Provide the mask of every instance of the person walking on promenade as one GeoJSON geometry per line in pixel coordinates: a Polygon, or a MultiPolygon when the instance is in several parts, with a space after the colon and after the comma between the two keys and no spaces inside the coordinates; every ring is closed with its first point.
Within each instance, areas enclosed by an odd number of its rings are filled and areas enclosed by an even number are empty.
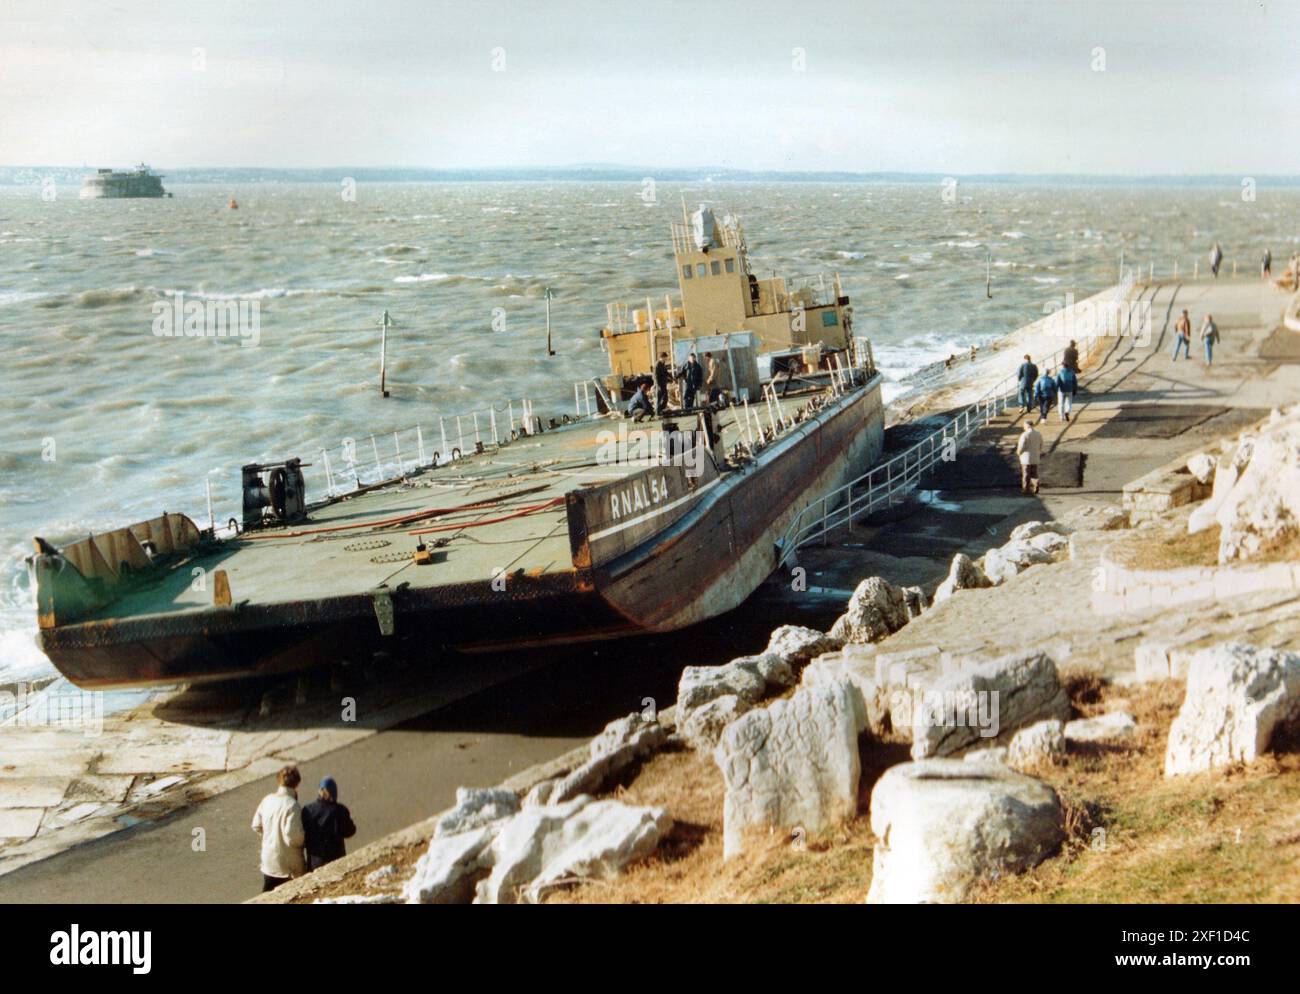
{"type": "Polygon", "coordinates": [[[277,775],[278,789],[263,798],[253,817],[252,828],[262,836],[260,866],[263,877],[263,893],[271,891],[291,878],[302,875],[305,869],[303,850],[305,835],[301,809],[295,792],[301,778],[296,766],[289,765],[282,768],[277,775]]]}
{"type": "Polygon", "coordinates": [[[1209,257],[1212,274],[1217,279],[1218,272],[1223,259],[1223,253],[1217,240],[1211,249],[1209,257]]]}
{"type": "Polygon", "coordinates": [[[683,408],[689,410],[695,406],[696,395],[704,381],[704,371],[695,352],[691,352],[682,371],[684,386],[683,408]]]}
{"type": "Polygon", "coordinates": [[[1034,385],[1038,378],[1038,368],[1032,361],[1030,356],[1026,354],[1023,362],[1018,370],[1019,401],[1023,413],[1032,410],[1034,385]]]}
{"type": "Polygon", "coordinates": [[[1063,366],[1055,378],[1060,398],[1060,415],[1062,421],[1069,422],[1074,396],[1077,390],[1078,382],[1076,371],[1069,366],[1063,366]]]}
{"type": "Polygon", "coordinates": [[[1272,262],[1271,249],[1266,248],[1262,260],[1262,278],[1268,278],[1271,274],[1271,268],[1272,262]]]}
{"type": "Polygon", "coordinates": [[[1180,349],[1184,351],[1184,356],[1190,360],[1190,346],[1191,324],[1188,310],[1184,309],[1175,324],[1175,335],[1174,342],[1173,361],[1177,361],[1180,349]]]}
{"type": "Polygon", "coordinates": [[[1048,366],[1036,383],[1034,389],[1034,399],[1039,406],[1040,418],[1040,423],[1046,421],[1049,412],[1057,398],[1057,384],[1048,366]]]}
{"type": "Polygon", "coordinates": [[[1079,372],[1079,357],[1077,343],[1075,340],[1070,340],[1069,344],[1064,350],[1062,363],[1063,367],[1071,370],[1077,375],[1079,372]]]}
{"type": "Polygon", "coordinates": [[[711,352],[705,352],[706,371],[705,388],[709,405],[716,403],[721,394],[720,381],[720,370],[716,360],[711,352]]]}
{"type": "Polygon", "coordinates": [[[649,393],[649,383],[643,379],[637,386],[635,391],[626,408],[625,412],[626,416],[639,421],[654,414],[653,405],[649,393]]]}
{"type": "Polygon", "coordinates": [[[666,411],[668,400],[668,385],[671,378],[671,372],[667,362],[668,356],[666,352],[661,352],[654,368],[653,376],[656,388],[655,401],[655,413],[661,415],[666,411]]]}
{"type": "Polygon", "coordinates": [[[1021,467],[1021,491],[1026,494],[1039,492],[1039,467],[1042,444],[1042,437],[1029,420],[1023,422],[1023,431],[1017,442],[1016,450],[1021,467]]]}
{"type": "Polygon", "coordinates": [[[345,840],[356,834],[356,827],[347,807],[338,802],[338,788],[334,778],[326,777],[320,782],[317,800],[303,808],[302,817],[305,833],[305,847],[308,871],[314,870],[346,854],[345,840]]]}
{"type": "Polygon", "coordinates": [[[1204,347],[1206,366],[1211,366],[1213,358],[1213,348],[1219,339],[1219,332],[1211,314],[1207,314],[1200,329],[1199,335],[1204,347]]]}

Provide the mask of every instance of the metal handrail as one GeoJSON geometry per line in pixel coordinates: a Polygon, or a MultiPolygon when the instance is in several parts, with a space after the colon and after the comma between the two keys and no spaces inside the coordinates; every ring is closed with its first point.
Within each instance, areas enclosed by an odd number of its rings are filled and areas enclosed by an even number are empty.
{"type": "MultiPolygon", "coordinates": [[[[832,530],[878,508],[901,502],[940,461],[948,461],[973,435],[1006,409],[1009,398],[1018,394],[1018,377],[1013,374],[1004,378],[966,409],[940,428],[898,455],[849,482],[823,495],[801,509],[792,520],[778,546],[777,569],[784,568],[797,549],[819,538],[824,543],[832,530]]],[[[1114,289],[1113,300],[1126,300],[1136,282],[1131,271],[1114,289]]],[[[1084,337],[1084,355],[1091,354],[1096,342],[1110,331],[1104,330],[1084,337]]],[[[1064,352],[1063,348],[1051,354],[1044,362],[1045,367],[1059,361],[1064,352]]]]}

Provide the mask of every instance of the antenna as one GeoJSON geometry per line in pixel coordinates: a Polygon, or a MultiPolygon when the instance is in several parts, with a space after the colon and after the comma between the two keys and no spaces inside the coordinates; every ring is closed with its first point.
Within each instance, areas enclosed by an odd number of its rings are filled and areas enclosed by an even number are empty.
{"type": "Polygon", "coordinates": [[[991,288],[991,248],[987,249],[986,264],[986,299],[992,299],[991,288]]]}

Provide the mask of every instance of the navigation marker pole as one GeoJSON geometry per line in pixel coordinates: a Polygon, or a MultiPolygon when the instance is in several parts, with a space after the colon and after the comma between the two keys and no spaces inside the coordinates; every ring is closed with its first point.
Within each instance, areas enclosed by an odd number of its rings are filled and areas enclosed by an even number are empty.
{"type": "Polygon", "coordinates": [[[548,285],[544,290],[544,295],[546,311],[547,352],[548,357],[556,354],[552,347],[551,318],[551,302],[553,295],[552,289],[548,285]]]}
{"type": "Polygon", "coordinates": [[[386,344],[387,330],[393,323],[388,311],[385,308],[381,322],[381,358],[380,381],[381,397],[386,398],[390,396],[389,392],[386,388],[386,344]]]}
{"type": "Polygon", "coordinates": [[[991,288],[991,248],[987,250],[986,263],[986,299],[992,299],[991,288]]]}

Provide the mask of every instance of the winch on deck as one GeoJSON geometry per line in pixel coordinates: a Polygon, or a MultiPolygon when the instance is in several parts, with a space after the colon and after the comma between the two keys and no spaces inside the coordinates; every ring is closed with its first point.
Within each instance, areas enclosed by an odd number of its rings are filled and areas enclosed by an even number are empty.
{"type": "Polygon", "coordinates": [[[294,458],[279,463],[246,465],[242,467],[243,512],[243,529],[256,529],[271,524],[283,524],[303,519],[306,513],[306,490],[300,459],[294,458]],[[269,471],[269,478],[264,482],[262,474],[269,471]]]}

